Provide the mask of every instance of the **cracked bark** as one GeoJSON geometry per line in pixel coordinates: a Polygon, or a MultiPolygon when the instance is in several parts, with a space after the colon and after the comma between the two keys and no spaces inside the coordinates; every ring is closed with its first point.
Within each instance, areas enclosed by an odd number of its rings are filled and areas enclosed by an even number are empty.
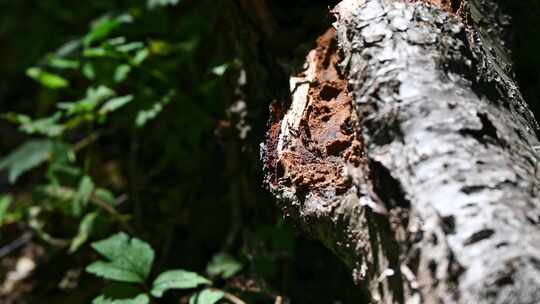
{"type": "Polygon", "coordinates": [[[262,149],[268,185],[285,215],[340,256],[351,269],[359,288],[365,288],[376,303],[540,303],[540,181],[537,167],[538,126],[522,97],[513,77],[512,66],[504,42],[504,27],[508,22],[493,0],[407,2],[402,0],[344,0],[333,10],[336,20],[332,29],[319,39],[317,47],[307,56],[305,70],[291,77],[291,102],[273,103],[268,139],[262,149]]]}

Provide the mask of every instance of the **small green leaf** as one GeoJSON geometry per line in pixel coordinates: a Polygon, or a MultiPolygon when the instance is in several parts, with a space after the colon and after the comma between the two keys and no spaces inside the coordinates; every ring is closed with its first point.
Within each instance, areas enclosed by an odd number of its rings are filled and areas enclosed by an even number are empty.
{"type": "Polygon", "coordinates": [[[80,172],[78,168],[72,164],[76,161],[76,157],[75,152],[73,148],[70,144],[59,141],[53,141],[52,144],[50,162],[47,173],[48,177],[55,179],[56,174],[60,173],[67,176],[71,176],[75,178],[80,176],[80,172]]]}
{"type": "Polygon", "coordinates": [[[204,290],[193,295],[190,299],[189,304],[214,304],[224,298],[224,293],[221,291],[209,289],[204,289],[204,290]]]}
{"type": "Polygon", "coordinates": [[[133,18],[128,14],[124,14],[119,16],[115,17],[106,16],[99,19],[92,24],[91,31],[87,34],[83,40],[84,46],[90,46],[94,42],[107,38],[111,33],[111,32],[117,28],[122,24],[132,22],[133,18]]]}
{"type": "Polygon", "coordinates": [[[95,77],[96,76],[94,67],[92,63],[88,62],[83,65],[83,67],[82,72],[85,77],[90,80],[93,80],[95,77]]]}
{"type": "Polygon", "coordinates": [[[91,47],[93,48],[88,48],[84,50],[82,55],[85,57],[90,58],[109,57],[114,57],[115,53],[106,49],[102,47],[91,47]]]}
{"type": "Polygon", "coordinates": [[[85,216],[80,223],[78,232],[71,242],[69,250],[70,253],[74,253],[76,251],[87,241],[91,234],[93,229],[94,223],[96,219],[98,214],[97,212],[93,212],[86,215],[85,216]]]}
{"type": "Polygon", "coordinates": [[[57,113],[53,116],[48,118],[44,118],[35,120],[28,124],[22,124],[20,130],[28,134],[41,134],[50,137],[55,137],[59,136],[63,133],[65,129],[64,125],[58,123],[61,117],[61,113],[57,113]]]}
{"type": "Polygon", "coordinates": [[[30,116],[22,114],[12,113],[14,112],[8,112],[10,113],[3,114],[2,117],[8,121],[15,124],[21,125],[27,125],[32,123],[32,119],[30,116]]]}
{"type": "Polygon", "coordinates": [[[136,238],[129,239],[128,235],[124,233],[118,233],[104,240],[92,243],[92,247],[102,255],[107,258],[109,262],[98,261],[88,266],[86,271],[111,280],[123,282],[142,283],[146,280],[151,269],[154,258],[154,252],[150,245],[136,238]]]}
{"type": "Polygon", "coordinates": [[[114,73],[114,77],[113,78],[115,82],[119,83],[125,80],[129,74],[131,70],[131,66],[126,64],[122,64],[122,65],[117,66],[114,73]]]}
{"type": "Polygon", "coordinates": [[[86,96],[84,99],[74,102],[66,102],[58,103],[58,108],[62,109],[67,111],[67,115],[71,115],[78,114],[86,112],[90,112],[97,108],[101,103],[110,98],[111,98],[117,94],[111,89],[105,86],[100,86],[96,88],[92,87],[87,89],[86,96]]]}
{"type": "Polygon", "coordinates": [[[138,112],[136,119],[136,126],[140,128],[145,126],[147,122],[152,120],[159,115],[163,109],[163,104],[161,103],[155,103],[152,107],[146,110],[142,110],[138,112]]]}
{"type": "Polygon", "coordinates": [[[103,105],[99,111],[100,114],[103,115],[107,114],[111,112],[115,111],[120,108],[127,104],[133,100],[133,95],[127,95],[125,96],[117,97],[109,100],[103,105]]]}
{"type": "Polygon", "coordinates": [[[156,118],[160,114],[163,109],[172,99],[176,93],[173,89],[159,101],[154,104],[151,108],[144,110],[139,111],[136,118],[136,126],[140,128],[144,126],[147,122],[152,120],[156,118]]]}
{"type": "Polygon", "coordinates": [[[95,299],[93,300],[92,304],[149,304],[150,302],[150,298],[145,294],[141,294],[136,297],[131,299],[113,299],[107,298],[103,295],[101,295],[95,299]]]}
{"type": "Polygon", "coordinates": [[[69,81],[62,77],[56,74],[50,73],[43,70],[40,68],[35,67],[29,68],[26,72],[27,76],[33,79],[42,84],[42,85],[51,89],[57,89],[64,88],[69,86],[69,81]]]}
{"type": "Polygon", "coordinates": [[[111,263],[101,261],[97,261],[89,265],[86,269],[86,271],[100,277],[111,280],[120,282],[141,283],[145,281],[144,277],[132,270],[135,268],[135,265],[130,265],[125,268],[115,265],[111,263]]]}
{"type": "Polygon", "coordinates": [[[33,140],[27,142],[18,148],[6,157],[0,160],[0,170],[9,170],[9,182],[14,183],[20,175],[40,165],[49,159],[51,154],[52,144],[49,140],[33,140]]]}
{"type": "Polygon", "coordinates": [[[114,206],[116,203],[116,199],[113,193],[110,191],[106,189],[100,188],[96,188],[95,191],[94,195],[101,200],[112,206],[114,206]]]}
{"type": "Polygon", "coordinates": [[[239,272],[242,268],[242,264],[240,263],[231,256],[225,253],[219,253],[213,257],[211,261],[207,267],[207,273],[211,276],[220,276],[225,279],[227,279],[233,276],[239,272]]]}
{"type": "Polygon", "coordinates": [[[13,197],[8,195],[4,195],[6,196],[0,196],[0,226],[1,228],[4,223],[7,211],[13,201],[13,197]]]}
{"type": "Polygon", "coordinates": [[[56,50],[55,55],[60,58],[61,57],[65,57],[75,53],[81,46],[81,40],[79,39],[75,39],[66,42],[56,50]]]}
{"type": "Polygon", "coordinates": [[[87,204],[91,197],[94,190],[94,184],[91,178],[85,175],[80,181],[77,193],[73,201],[73,214],[78,217],[82,212],[83,209],[87,204]]]}
{"type": "Polygon", "coordinates": [[[107,40],[105,44],[116,47],[124,44],[128,41],[127,40],[125,37],[121,36],[119,37],[115,37],[107,40]]]}
{"type": "Polygon", "coordinates": [[[30,135],[37,134],[44,135],[50,137],[56,137],[60,135],[64,132],[65,128],[62,124],[58,123],[61,118],[61,113],[56,113],[50,117],[34,120],[32,120],[29,116],[21,114],[11,113],[7,113],[4,117],[9,121],[13,123],[19,124],[19,130],[25,133],[30,135]]]}
{"type": "Polygon", "coordinates": [[[71,60],[57,57],[53,57],[49,59],[48,64],[51,67],[59,69],[78,69],[79,67],[79,62],[75,60],[71,60]]]}
{"type": "Polygon", "coordinates": [[[152,40],[149,45],[149,48],[152,54],[161,55],[166,55],[170,54],[173,49],[172,45],[166,41],[162,40],[152,40]]]}
{"type": "Polygon", "coordinates": [[[211,284],[211,281],[200,275],[196,273],[183,270],[170,270],[172,271],[167,271],[158,276],[158,278],[154,281],[151,293],[154,297],[161,297],[166,290],[173,289],[189,289],[198,287],[200,285],[206,285],[211,284]]]}
{"type": "Polygon", "coordinates": [[[145,47],[144,43],[136,41],[134,42],[132,42],[120,45],[115,48],[116,51],[123,53],[128,53],[132,51],[141,49],[145,47]]]}
{"type": "Polygon", "coordinates": [[[160,7],[170,5],[175,5],[179,3],[179,0],[148,0],[147,5],[149,9],[153,9],[157,7],[160,7]]]}
{"type": "Polygon", "coordinates": [[[212,69],[212,73],[218,76],[223,76],[228,70],[231,66],[231,64],[227,63],[221,65],[213,67],[212,69]]]}
{"type": "Polygon", "coordinates": [[[133,59],[133,64],[137,66],[143,63],[149,55],[150,53],[149,49],[145,48],[136,52],[136,53],[133,59]]]}

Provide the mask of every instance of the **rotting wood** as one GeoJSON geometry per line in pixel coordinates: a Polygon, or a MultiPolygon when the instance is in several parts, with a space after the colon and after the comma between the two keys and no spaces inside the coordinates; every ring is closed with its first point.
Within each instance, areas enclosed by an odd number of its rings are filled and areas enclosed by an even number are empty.
{"type": "Polygon", "coordinates": [[[350,187],[350,180],[344,173],[345,164],[349,163],[358,166],[360,161],[361,144],[357,132],[357,124],[353,109],[352,97],[348,93],[347,82],[338,71],[337,66],[340,60],[337,52],[337,42],[335,38],[335,31],[333,28],[319,38],[317,47],[308,56],[308,68],[297,76],[291,78],[291,88],[293,92],[293,101],[290,109],[281,120],[274,122],[273,136],[279,128],[279,134],[290,134],[275,140],[276,161],[270,165],[275,174],[275,182],[288,186],[294,187],[298,192],[317,191],[322,195],[325,193],[330,196],[342,193],[350,187]]]}
{"type": "MultiPolygon", "coordinates": [[[[371,226],[371,233],[378,235],[393,233],[386,218],[375,214],[387,215],[387,209],[375,189],[381,181],[375,180],[366,159],[362,154],[363,147],[358,117],[348,83],[338,65],[343,60],[337,48],[336,31],[332,28],[318,39],[316,48],[307,55],[305,70],[290,78],[291,104],[287,107],[281,102],[272,103],[272,117],[266,143],[263,147],[263,157],[267,174],[267,183],[275,195],[279,197],[284,215],[305,222],[303,226],[324,241],[328,235],[342,234],[337,244],[330,237],[326,244],[355,269],[355,281],[371,281],[380,275],[378,269],[387,269],[383,276],[391,276],[390,280],[380,280],[385,289],[401,289],[401,276],[392,276],[389,265],[397,266],[397,243],[386,235],[381,243],[365,244],[356,243],[360,239],[367,240],[367,236],[358,236],[365,232],[350,226],[344,234],[341,223],[356,222],[358,227],[371,226]],[[342,217],[343,219],[335,221],[331,218],[342,217]]],[[[396,207],[389,216],[400,226],[400,209],[396,207]]],[[[371,289],[379,289],[376,283],[371,289]]]]}

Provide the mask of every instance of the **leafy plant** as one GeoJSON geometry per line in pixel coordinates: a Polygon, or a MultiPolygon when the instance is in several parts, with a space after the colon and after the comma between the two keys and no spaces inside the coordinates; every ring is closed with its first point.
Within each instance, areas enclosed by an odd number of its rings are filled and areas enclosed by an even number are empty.
{"type": "Polygon", "coordinates": [[[230,278],[238,273],[242,268],[242,264],[235,259],[231,256],[225,253],[220,253],[215,255],[210,262],[207,267],[207,272],[210,276],[215,277],[220,276],[225,279],[230,278]]]}
{"type": "MultiPolygon", "coordinates": [[[[94,262],[87,267],[86,271],[107,280],[119,282],[138,284],[141,293],[130,299],[112,299],[106,295],[101,295],[94,299],[93,304],[109,303],[136,304],[145,304],[150,302],[150,297],[161,298],[166,291],[175,289],[180,290],[187,290],[194,289],[204,286],[202,290],[195,292],[190,299],[190,303],[205,304],[212,304],[216,303],[225,297],[225,292],[209,287],[212,285],[212,281],[197,273],[181,269],[164,271],[156,277],[151,285],[149,294],[144,292],[154,260],[154,252],[150,245],[136,238],[130,238],[126,233],[118,233],[104,240],[93,243],[92,247],[107,260],[94,262]]],[[[225,272],[222,277],[227,278],[241,269],[241,265],[230,256],[220,255],[211,262],[209,268],[215,274],[225,272]]]]}
{"type": "MultiPolygon", "coordinates": [[[[258,173],[245,158],[253,152],[257,137],[239,140],[232,102],[245,98],[246,82],[252,76],[239,58],[246,50],[231,42],[236,6],[226,1],[195,1],[159,0],[67,2],[58,0],[5,3],[0,11],[0,36],[14,42],[0,49],[4,80],[0,86],[0,129],[2,133],[0,166],[0,199],[0,227],[11,235],[1,240],[3,248],[15,248],[8,244],[15,234],[31,235],[31,245],[44,246],[55,279],[83,267],[95,256],[91,246],[104,258],[88,266],[88,271],[96,275],[72,279],[82,287],[76,292],[65,292],[62,297],[81,295],[79,300],[66,300],[71,303],[87,303],[91,297],[95,303],[147,303],[153,300],[165,303],[175,295],[170,289],[191,297],[190,303],[211,303],[228,298],[236,280],[251,280],[251,276],[266,279],[256,266],[262,255],[269,256],[268,268],[275,268],[285,255],[256,241],[246,247],[247,234],[243,229],[256,231],[268,221],[275,223],[275,213],[271,207],[258,208],[256,219],[244,222],[244,210],[255,200],[268,199],[248,189],[259,189],[258,173]],[[150,235],[161,257],[156,258],[153,249],[139,238],[150,235]],[[108,282],[100,297],[91,287],[99,280],[108,282]],[[209,247],[240,254],[242,264],[230,254],[210,252],[209,247]],[[29,10],[33,13],[23,18],[8,13],[29,10]],[[198,272],[177,269],[172,265],[183,265],[198,272]],[[21,34],[28,24],[32,24],[32,30],[21,34]],[[190,231],[178,238],[176,231],[190,231]],[[117,233],[120,229],[136,239],[117,233]],[[94,242],[111,234],[111,239],[94,242]],[[172,252],[190,252],[181,256],[172,252]],[[245,263],[247,270],[240,275],[245,263]]],[[[240,118],[264,125],[267,100],[252,102],[240,118]]],[[[58,286],[53,281],[41,290],[58,286]]],[[[9,249],[9,254],[16,255],[19,251],[9,249]]],[[[272,279],[279,283],[282,279],[276,275],[272,279]]],[[[255,297],[247,291],[242,296],[255,297]]]]}
{"type": "Polygon", "coordinates": [[[1,160],[0,161],[0,170],[8,169],[10,183],[14,183],[22,174],[38,166],[46,161],[50,158],[52,147],[52,143],[48,140],[33,140],[24,144],[18,148],[9,155],[1,160]]]}

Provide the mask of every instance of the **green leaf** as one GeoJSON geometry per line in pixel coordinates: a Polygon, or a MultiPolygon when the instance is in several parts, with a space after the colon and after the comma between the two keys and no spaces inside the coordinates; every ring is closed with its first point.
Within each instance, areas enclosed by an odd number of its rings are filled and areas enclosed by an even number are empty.
{"type": "Polygon", "coordinates": [[[90,199],[95,188],[92,180],[89,176],[85,175],[80,181],[77,193],[73,201],[73,214],[78,217],[82,212],[83,209],[87,204],[90,199]]]}
{"type": "Polygon", "coordinates": [[[136,53],[132,61],[134,65],[138,66],[139,65],[143,63],[149,55],[150,53],[149,49],[145,48],[136,52],[136,53]]]}
{"type": "Polygon", "coordinates": [[[114,235],[104,240],[92,243],[92,247],[102,255],[107,258],[110,262],[99,261],[93,263],[86,268],[87,272],[92,273],[98,276],[108,279],[122,282],[143,283],[147,278],[151,269],[154,258],[154,252],[150,245],[136,238],[129,239],[128,235],[122,232],[114,235]]]}
{"type": "Polygon", "coordinates": [[[32,120],[29,116],[21,114],[9,113],[4,116],[7,120],[13,123],[19,124],[19,130],[27,134],[37,134],[44,135],[50,137],[56,137],[60,135],[64,132],[65,128],[63,125],[58,123],[61,118],[61,113],[56,113],[50,117],[34,120],[32,120]]]}
{"type": "MultiPolygon", "coordinates": [[[[145,277],[141,276],[141,274],[134,271],[136,265],[120,266],[114,263],[110,263],[101,261],[97,261],[89,265],[86,269],[86,271],[100,277],[111,280],[121,282],[138,283],[142,283],[145,281],[145,277]],[[122,268],[125,266],[126,268],[122,268]]],[[[119,262],[115,263],[119,265],[119,262]]]]}
{"type": "Polygon", "coordinates": [[[79,67],[79,62],[75,60],[71,60],[57,57],[53,57],[49,59],[48,64],[51,67],[59,69],[78,69],[79,67]]]}
{"type": "Polygon", "coordinates": [[[88,48],[84,50],[82,55],[85,57],[90,58],[108,57],[112,57],[114,58],[116,54],[113,52],[102,47],[91,47],[93,48],[88,48]]]}
{"type": "Polygon", "coordinates": [[[173,49],[172,45],[166,41],[160,40],[152,40],[149,44],[149,48],[152,54],[161,55],[167,55],[171,53],[173,49]]]}
{"type": "Polygon", "coordinates": [[[0,170],[9,170],[9,182],[14,183],[20,175],[40,165],[49,159],[51,154],[52,144],[49,140],[33,140],[27,142],[18,148],[6,157],[0,160],[0,170]]]}
{"type": "Polygon", "coordinates": [[[113,193],[110,191],[106,189],[100,188],[96,188],[94,194],[96,197],[110,205],[113,206],[116,204],[116,199],[113,193]]]}
{"type": "Polygon", "coordinates": [[[175,5],[179,3],[179,0],[148,0],[147,5],[147,6],[149,9],[153,9],[157,7],[160,7],[170,5],[175,5]]]}
{"type": "Polygon", "coordinates": [[[124,96],[118,97],[111,99],[104,104],[99,111],[100,114],[103,115],[107,114],[111,112],[115,111],[120,108],[127,104],[133,100],[133,95],[128,95],[124,96]]]}
{"type": "Polygon", "coordinates": [[[9,195],[4,195],[6,196],[0,196],[0,226],[1,228],[4,223],[7,211],[13,201],[13,197],[9,195]]]}
{"type": "Polygon", "coordinates": [[[75,53],[81,46],[81,40],[79,39],[76,39],[68,41],[59,48],[56,50],[55,55],[58,57],[65,57],[75,53]]]}
{"type": "Polygon", "coordinates": [[[136,297],[131,299],[113,299],[107,298],[103,295],[101,295],[95,299],[93,300],[92,304],[149,304],[150,302],[150,298],[145,294],[141,294],[136,297]]]}
{"type": "Polygon", "coordinates": [[[231,66],[231,64],[227,63],[221,65],[213,67],[211,71],[212,71],[212,73],[218,76],[223,76],[228,70],[231,66]]]}
{"type": "Polygon", "coordinates": [[[57,89],[64,88],[69,86],[69,81],[62,77],[56,74],[50,73],[43,70],[40,68],[35,67],[29,68],[26,72],[27,76],[33,79],[42,84],[42,85],[51,89],[57,89]]]}
{"type": "Polygon", "coordinates": [[[173,289],[189,289],[198,287],[200,285],[207,285],[211,284],[211,281],[204,277],[196,273],[183,270],[170,270],[172,271],[167,271],[159,275],[157,279],[154,281],[151,293],[155,297],[161,297],[166,290],[173,289]]]}
{"type": "Polygon", "coordinates": [[[204,290],[193,295],[190,299],[189,304],[214,304],[224,298],[224,293],[221,291],[209,289],[204,289],[204,290]]]}
{"type": "Polygon", "coordinates": [[[83,42],[84,46],[89,46],[93,43],[100,40],[107,38],[111,33],[111,32],[117,28],[122,24],[132,22],[133,18],[128,14],[124,14],[119,16],[115,17],[106,16],[99,19],[93,23],[91,27],[91,31],[84,37],[83,42]]]}
{"type": "Polygon", "coordinates": [[[74,149],[70,144],[59,141],[52,142],[51,155],[49,164],[47,172],[47,176],[53,181],[58,184],[58,173],[65,177],[70,176],[76,179],[80,174],[80,170],[74,164],[76,157],[74,149]]]}
{"type": "Polygon", "coordinates": [[[94,224],[98,214],[97,212],[93,212],[86,215],[82,220],[79,225],[79,229],[77,235],[72,239],[69,250],[70,253],[74,253],[76,251],[87,241],[91,234],[93,229],[94,224]]]}
{"type": "Polygon", "coordinates": [[[125,37],[121,36],[119,37],[115,37],[107,40],[105,43],[107,45],[116,47],[117,46],[124,45],[127,41],[127,39],[125,37]]]}
{"type": "Polygon", "coordinates": [[[101,103],[110,98],[111,98],[117,94],[111,89],[105,86],[100,86],[96,88],[91,87],[87,89],[86,96],[84,99],[74,102],[64,102],[58,104],[58,108],[66,110],[68,115],[72,115],[92,111],[98,107],[101,103]]]}
{"type": "Polygon", "coordinates": [[[152,120],[158,116],[166,105],[172,100],[176,93],[173,89],[159,101],[154,104],[151,108],[144,110],[139,111],[136,118],[136,126],[140,128],[144,126],[148,122],[152,120]]]}
{"type": "Polygon", "coordinates": [[[144,43],[136,41],[134,42],[132,42],[120,45],[115,48],[116,51],[123,53],[128,53],[132,51],[141,49],[145,47],[144,43]]]}
{"type": "Polygon", "coordinates": [[[207,273],[211,276],[220,276],[225,279],[227,279],[233,276],[239,272],[242,268],[242,264],[236,260],[231,256],[225,253],[219,253],[213,257],[211,261],[207,267],[207,273]]]}
{"type": "Polygon", "coordinates": [[[83,67],[82,72],[85,77],[90,80],[93,80],[95,77],[96,76],[94,67],[92,63],[88,62],[83,65],[83,67]]]}
{"type": "Polygon", "coordinates": [[[122,64],[122,65],[117,66],[114,73],[114,77],[113,78],[115,82],[119,83],[125,80],[129,74],[131,70],[131,66],[126,64],[122,64]]]}

